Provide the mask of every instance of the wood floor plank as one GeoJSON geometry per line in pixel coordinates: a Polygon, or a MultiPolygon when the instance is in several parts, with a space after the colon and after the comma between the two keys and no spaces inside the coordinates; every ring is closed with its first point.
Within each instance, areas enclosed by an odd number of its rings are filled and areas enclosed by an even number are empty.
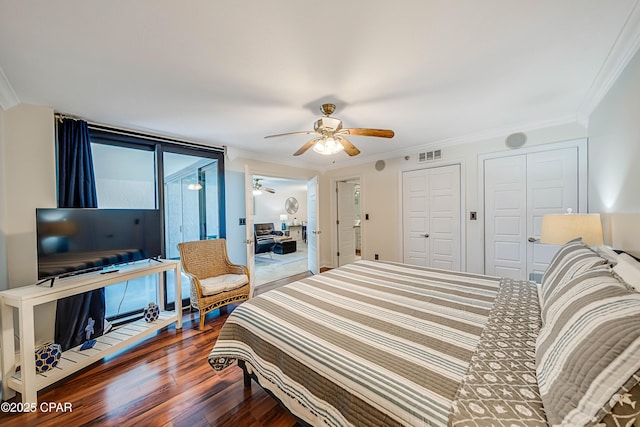
{"type": "MultiPolygon", "coordinates": [[[[207,357],[218,337],[220,329],[229,314],[215,311],[207,315],[204,331],[198,330],[198,314],[186,312],[183,317],[183,330],[176,330],[173,325],[165,328],[137,344],[99,361],[71,376],[38,393],[38,402],[70,403],[72,412],[41,411],[19,414],[0,412],[1,427],[48,426],[137,426],[141,425],[175,427],[211,426],[290,427],[298,425],[295,419],[255,383],[249,388],[243,387],[242,370],[235,365],[220,372],[214,371],[207,362],[207,357]]],[[[258,287],[256,295],[308,276],[312,273],[303,274],[280,280],[258,287]]],[[[8,402],[20,402],[20,394],[8,402]]],[[[231,312],[235,305],[226,310],[231,312]]]]}

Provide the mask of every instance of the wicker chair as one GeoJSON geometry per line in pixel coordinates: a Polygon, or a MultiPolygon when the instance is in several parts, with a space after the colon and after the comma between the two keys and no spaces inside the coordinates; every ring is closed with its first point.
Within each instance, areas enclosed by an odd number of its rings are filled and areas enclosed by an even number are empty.
{"type": "Polygon", "coordinates": [[[178,247],[180,254],[183,272],[189,277],[191,283],[190,300],[191,307],[200,311],[200,318],[199,329],[203,330],[205,317],[208,312],[231,303],[250,299],[250,279],[247,267],[242,265],[232,264],[228,258],[225,239],[214,239],[179,243],[178,247]]]}

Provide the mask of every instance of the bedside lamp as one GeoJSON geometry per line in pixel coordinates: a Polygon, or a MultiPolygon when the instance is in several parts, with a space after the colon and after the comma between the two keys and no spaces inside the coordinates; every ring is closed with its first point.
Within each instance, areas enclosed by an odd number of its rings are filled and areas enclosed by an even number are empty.
{"type": "Polygon", "coordinates": [[[540,243],[555,244],[562,245],[576,238],[581,237],[583,242],[587,245],[592,246],[599,246],[604,244],[602,227],[600,214],[574,214],[569,211],[567,214],[554,214],[544,215],[542,221],[542,228],[540,238],[540,243]]]}

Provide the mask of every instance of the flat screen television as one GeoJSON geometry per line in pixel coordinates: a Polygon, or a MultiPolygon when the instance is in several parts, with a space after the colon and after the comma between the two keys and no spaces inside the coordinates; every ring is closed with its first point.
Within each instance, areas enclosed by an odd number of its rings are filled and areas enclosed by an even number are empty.
{"type": "Polygon", "coordinates": [[[158,258],[161,254],[161,240],[160,211],[156,209],[93,209],[71,208],[36,208],[37,236],[38,279],[47,279],[102,269],[111,266],[151,258],[158,258]]]}

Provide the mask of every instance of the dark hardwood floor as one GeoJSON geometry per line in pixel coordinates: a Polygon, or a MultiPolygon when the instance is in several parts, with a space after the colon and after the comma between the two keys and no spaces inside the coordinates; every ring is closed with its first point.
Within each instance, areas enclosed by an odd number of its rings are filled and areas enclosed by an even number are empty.
{"type": "MultiPolygon", "coordinates": [[[[89,425],[112,426],[266,426],[285,427],[298,425],[295,419],[255,383],[244,389],[241,369],[234,365],[220,372],[214,371],[207,362],[207,357],[228,314],[215,311],[207,316],[204,331],[198,331],[198,313],[186,313],[183,317],[183,330],[177,330],[172,326],[121,352],[104,359],[38,393],[38,407],[44,403],[71,404],[72,412],[38,411],[34,413],[13,414],[0,411],[0,423],[1,427],[26,426],[80,426],[89,425]]],[[[256,295],[311,275],[311,272],[269,283],[257,288],[256,295]]],[[[20,402],[19,394],[9,402],[20,402]]],[[[228,306],[229,313],[236,306],[228,306]]]]}

